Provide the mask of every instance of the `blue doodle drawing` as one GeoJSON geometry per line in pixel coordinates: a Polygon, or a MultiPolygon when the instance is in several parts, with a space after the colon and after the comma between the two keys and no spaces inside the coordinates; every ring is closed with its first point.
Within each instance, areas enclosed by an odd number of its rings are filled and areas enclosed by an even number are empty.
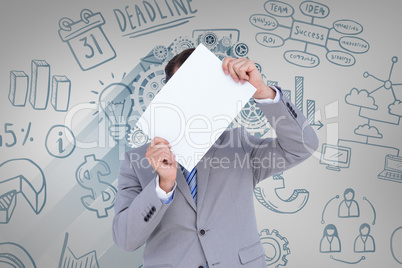
{"type": "Polygon", "coordinates": [[[67,127],[63,125],[56,125],[51,127],[46,136],[46,140],[45,144],[47,152],[52,156],[58,158],[66,158],[72,154],[76,146],[76,140],[74,135],[72,131],[67,127]]]}
{"type": "Polygon", "coordinates": [[[354,244],[354,252],[360,253],[362,252],[366,253],[367,252],[375,252],[375,242],[373,236],[370,235],[370,232],[371,228],[369,224],[365,223],[364,223],[360,226],[359,230],[359,234],[356,238],[354,244]]]}
{"type": "Polygon", "coordinates": [[[285,188],[284,178],[280,175],[282,174],[278,174],[273,176],[273,178],[268,178],[269,182],[268,187],[256,187],[254,190],[254,194],[256,198],[262,205],[268,209],[278,213],[290,214],[295,213],[299,211],[307,204],[309,196],[309,192],[304,189],[295,189],[290,197],[286,199],[282,198],[278,191],[285,188]]]}
{"type": "Polygon", "coordinates": [[[135,103],[140,106],[141,110],[144,111],[148,106],[157,94],[162,88],[166,84],[165,78],[165,74],[164,70],[165,64],[157,66],[152,64],[146,72],[138,74],[134,79],[132,84],[135,89],[133,95],[134,100],[138,100],[135,103]]]}
{"type": "MultiPolygon", "coordinates": [[[[32,60],[31,65],[31,84],[29,92],[29,101],[34,109],[39,110],[43,110],[47,108],[49,99],[55,111],[66,112],[68,109],[70,97],[71,86],[71,82],[65,75],[53,75],[51,84],[50,77],[50,73],[51,69],[49,64],[44,60],[32,60]]],[[[12,105],[18,107],[25,107],[27,98],[29,85],[28,86],[29,76],[22,71],[10,71],[10,78],[9,99],[12,105]]]]}
{"type": "Polygon", "coordinates": [[[71,88],[71,81],[65,76],[58,75],[54,75],[52,79],[52,86],[51,103],[55,110],[58,111],[64,111],[62,112],[68,111],[71,88]]]}
{"type": "Polygon", "coordinates": [[[62,18],[59,22],[59,35],[62,41],[67,43],[77,62],[83,71],[89,70],[99,66],[115,58],[116,54],[108,39],[102,30],[101,26],[105,24],[105,21],[101,13],[94,13],[87,9],[82,9],[80,16],[81,20],[77,21],[74,21],[68,18],[62,18]]]}
{"type": "Polygon", "coordinates": [[[27,96],[29,85],[28,83],[29,79],[28,75],[25,72],[21,71],[15,71],[15,70],[10,72],[10,80],[9,99],[12,105],[19,107],[24,107],[26,103],[27,96]]]}
{"type": "Polygon", "coordinates": [[[68,243],[69,233],[65,233],[65,238],[62,249],[59,263],[58,268],[73,268],[77,267],[84,268],[99,268],[96,251],[95,250],[85,254],[79,257],[76,257],[72,250],[68,247],[68,243]]]}
{"type": "MultiPolygon", "coordinates": [[[[337,218],[344,221],[348,218],[353,218],[358,219],[361,215],[361,204],[357,203],[354,190],[351,188],[347,188],[344,192],[343,196],[345,197],[341,200],[337,206],[337,218]]],[[[352,244],[354,253],[366,253],[375,252],[375,242],[373,236],[370,234],[371,230],[371,226],[367,223],[362,223],[359,228],[359,235],[353,237],[352,244]]],[[[324,228],[324,232],[320,242],[320,253],[341,253],[341,242],[337,227],[331,223],[324,228]]],[[[347,264],[356,264],[366,259],[366,256],[362,255],[357,261],[349,261],[335,257],[334,255],[330,255],[330,259],[339,262],[347,264]]],[[[334,200],[339,200],[340,196],[338,195],[330,199],[325,205],[322,213],[321,224],[325,224],[324,216],[327,209],[334,200]]],[[[376,212],[372,204],[367,197],[363,196],[362,200],[367,202],[373,213],[373,217],[372,225],[374,226],[376,222],[376,212]]],[[[363,208],[364,215],[367,215],[367,209],[363,208]]],[[[350,223],[347,225],[349,229],[352,225],[350,223]]]]}
{"type": "MultiPolygon", "coordinates": [[[[7,135],[11,138],[6,138],[4,139],[4,143],[6,147],[11,147],[15,146],[18,142],[19,138],[18,139],[16,133],[13,129],[14,124],[10,123],[5,123],[4,126],[4,136],[7,135]]],[[[28,139],[32,142],[34,139],[30,136],[31,122],[29,122],[27,127],[26,130],[23,128],[21,128],[21,133],[25,132],[24,137],[22,144],[23,147],[26,143],[28,139]]],[[[4,146],[3,145],[3,135],[0,135],[0,147],[4,146]]]]}
{"type": "MultiPolygon", "coordinates": [[[[394,56],[392,59],[392,64],[387,78],[381,79],[367,72],[363,73],[363,77],[366,78],[372,77],[377,81],[381,83],[380,86],[370,92],[366,91],[368,94],[362,97],[368,98],[372,98],[375,102],[377,109],[373,109],[372,107],[368,107],[364,105],[360,105],[359,116],[366,118],[369,120],[368,124],[370,124],[370,120],[373,120],[381,122],[390,124],[399,125],[400,119],[402,115],[402,107],[401,100],[397,98],[394,87],[402,86],[402,83],[396,83],[392,81],[392,75],[395,63],[399,62],[398,61],[398,57],[394,56]]],[[[346,97],[344,101],[347,101],[346,97]]]]}
{"type": "Polygon", "coordinates": [[[12,216],[17,203],[17,195],[21,194],[29,204],[37,216],[42,210],[46,202],[46,183],[45,176],[41,168],[36,163],[29,159],[23,158],[19,159],[13,159],[3,162],[0,166],[0,223],[8,223],[12,216]]]}
{"type": "MultiPolygon", "coordinates": [[[[341,218],[356,218],[360,217],[360,207],[356,200],[355,199],[355,193],[353,189],[351,188],[347,188],[344,192],[344,199],[339,203],[338,208],[338,217],[341,218]]],[[[326,211],[329,204],[336,199],[339,199],[340,197],[341,196],[337,195],[336,196],[330,199],[325,205],[322,213],[321,222],[323,224],[325,223],[324,216],[326,211]]],[[[376,219],[376,212],[374,207],[367,197],[362,197],[363,201],[367,201],[368,204],[369,202],[370,207],[373,212],[373,220],[372,225],[375,225],[376,219]]]]}
{"type": "Polygon", "coordinates": [[[339,139],[337,143],[348,143],[361,144],[367,146],[371,146],[374,148],[389,150],[385,157],[385,167],[383,171],[378,174],[378,178],[380,179],[398,182],[402,182],[402,161],[399,155],[399,149],[393,147],[382,145],[378,145],[373,143],[369,143],[369,139],[382,139],[383,135],[377,127],[371,125],[371,121],[375,121],[387,124],[395,125],[399,125],[402,114],[401,107],[401,101],[397,98],[394,87],[398,86],[402,86],[402,83],[394,83],[392,80],[392,75],[394,64],[398,62],[398,59],[395,55],[392,59],[392,63],[388,77],[385,79],[380,79],[366,71],[362,76],[366,78],[371,77],[380,82],[382,85],[371,91],[363,89],[352,88],[349,93],[345,95],[345,102],[350,105],[359,107],[359,116],[368,119],[367,123],[359,126],[353,131],[356,135],[365,137],[365,142],[361,142],[352,140],[345,140],[339,139]]]}
{"type": "MultiPolygon", "coordinates": [[[[299,111],[303,113],[304,105],[304,77],[302,76],[295,76],[295,102],[294,102],[299,111]]],[[[318,127],[317,130],[319,130],[325,125],[319,120],[315,121],[315,115],[316,111],[315,106],[315,100],[308,99],[306,100],[307,108],[307,113],[306,117],[309,124],[314,127],[318,127]]],[[[292,92],[291,90],[282,90],[283,95],[287,97],[290,101],[291,100],[292,92]]],[[[279,83],[276,81],[270,81],[270,80],[266,82],[269,85],[273,85],[275,86],[279,83]]]]}
{"type": "Polygon", "coordinates": [[[192,0],[183,1],[169,0],[159,2],[155,1],[142,1],[142,6],[140,3],[133,5],[125,5],[124,9],[119,9],[117,8],[113,10],[120,30],[123,34],[123,37],[135,38],[157,32],[169,29],[188,23],[194,17],[198,10],[194,8],[192,0]]]}
{"type": "Polygon", "coordinates": [[[394,89],[395,86],[402,86],[402,83],[393,83],[391,80],[394,65],[399,60],[395,55],[392,59],[392,65],[387,79],[380,79],[373,75],[367,72],[362,75],[366,78],[371,77],[382,83],[380,86],[370,92],[364,89],[361,90],[354,88],[345,96],[345,102],[348,104],[359,107],[359,116],[368,119],[368,123],[360,126],[354,130],[356,135],[366,136],[366,144],[368,141],[369,137],[381,139],[383,136],[376,127],[370,125],[371,120],[391,124],[399,125],[400,119],[402,115],[402,106],[399,99],[396,96],[394,89]]]}
{"type": "Polygon", "coordinates": [[[50,65],[46,61],[42,60],[32,60],[31,69],[31,87],[29,100],[31,104],[34,109],[41,110],[46,109],[49,97],[50,79],[50,65]]]}
{"type": "Polygon", "coordinates": [[[339,204],[338,211],[338,217],[343,218],[359,217],[360,215],[360,208],[358,204],[355,199],[355,193],[353,189],[349,188],[347,188],[344,192],[344,200],[339,204]]]}
{"type": "Polygon", "coordinates": [[[327,165],[327,169],[335,171],[340,171],[342,167],[343,168],[347,168],[350,166],[351,152],[351,148],[342,146],[334,145],[332,145],[324,143],[322,146],[321,154],[320,163],[321,164],[327,165]]]}
{"type": "Polygon", "coordinates": [[[359,260],[355,261],[347,261],[335,258],[333,255],[330,255],[330,259],[334,259],[332,260],[347,264],[357,264],[362,261],[366,259],[365,255],[364,257],[363,255],[359,260]]]}
{"type": "Polygon", "coordinates": [[[116,141],[124,139],[129,129],[128,121],[131,114],[133,110],[134,103],[131,97],[132,91],[130,87],[123,83],[113,83],[103,89],[99,96],[99,104],[101,109],[106,116],[110,123],[109,132],[110,136],[116,141]]]}
{"type": "Polygon", "coordinates": [[[402,264],[402,226],[401,226],[397,228],[396,228],[391,235],[390,242],[390,247],[392,255],[395,261],[399,263],[400,264],[402,264]]]}
{"type": "Polygon", "coordinates": [[[110,175],[110,169],[107,163],[101,160],[95,158],[95,155],[86,155],[83,163],[77,168],[76,173],[76,180],[80,186],[91,191],[91,195],[84,196],[80,199],[85,208],[91,211],[95,211],[98,218],[103,218],[108,216],[107,210],[111,209],[114,205],[115,201],[115,196],[117,191],[115,187],[108,183],[101,180],[100,177],[110,175]]]}
{"type": "Polygon", "coordinates": [[[131,129],[128,135],[128,143],[131,148],[136,148],[141,146],[151,141],[149,137],[140,129],[137,127],[135,127],[131,129]]]}
{"type": "Polygon", "coordinates": [[[319,65],[321,59],[316,55],[306,51],[312,46],[317,46],[325,48],[327,60],[335,65],[344,66],[353,66],[356,61],[355,57],[350,53],[359,54],[366,53],[369,49],[369,44],[361,38],[349,35],[359,35],[363,30],[363,26],[354,21],[345,19],[334,21],[332,29],[315,23],[314,19],[324,19],[329,15],[330,9],[326,5],[312,1],[305,1],[300,4],[299,8],[302,14],[310,18],[310,22],[299,21],[294,19],[294,10],[292,6],[286,3],[279,1],[270,0],[264,3],[264,7],[266,14],[255,14],[250,16],[249,20],[252,25],[265,31],[257,33],[255,39],[261,45],[270,48],[275,48],[283,46],[289,40],[301,42],[304,46],[304,50],[289,50],[284,53],[284,59],[288,62],[297,66],[307,68],[313,68],[319,65]],[[278,22],[283,18],[291,18],[291,26],[278,22]],[[331,45],[330,42],[336,42],[341,50],[330,50],[331,45]],[[277,34],[271,33],[274,29],[277,34]]]}
{"type": "Polygon", "coordinates": [[[324,229],[322,238],[320,242],[320,252],[323,253],[341,252],[341,243],[337,229],[335,225],[333,224],[328,224],[324,229]]]}
{"type": "Polygon", "coordinates": [[[35,268],[37,267],[33,259],[26,249],[15,243],[7,242],[5,243],[0,243],[0,263],[5,264],[7,268],[8,267],[24,268],[27,267],[31,268],[35,268]]]}
{"type": "Polygon", "coordinates": [[[387,180],[401,183],[402,181],[402,157],[400,157],[392,155],[387,155],[385,158],[385,165],[384,169],[378,176],[379,179],[387,180]]]}
{"type": "Polygon", "coordinates": [[[261,243],[263,246],[265,253],[265,258],[267,267],[268,266],[274,265],[275,268],[282,266],[286,266],[288,261],[287,257],[291,252],[288,246],[289,243],[286,237],[281,236],[279,232],[274,229],[271,233],[268,229],[264,229],[259,233],[261,243]]]}

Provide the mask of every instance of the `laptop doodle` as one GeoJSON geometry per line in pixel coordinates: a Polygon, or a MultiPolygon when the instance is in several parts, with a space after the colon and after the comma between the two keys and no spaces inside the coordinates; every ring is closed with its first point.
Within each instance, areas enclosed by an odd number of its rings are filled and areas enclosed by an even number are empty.
{"type": "Polygon", "coordinates": [[[402,157],[400,157],[392,155],[387,155],[385,158],[385,167],[383,171],[378,175],[378,178],[381,179],[393,181],[398,182],[402,182],[402,157]]]}

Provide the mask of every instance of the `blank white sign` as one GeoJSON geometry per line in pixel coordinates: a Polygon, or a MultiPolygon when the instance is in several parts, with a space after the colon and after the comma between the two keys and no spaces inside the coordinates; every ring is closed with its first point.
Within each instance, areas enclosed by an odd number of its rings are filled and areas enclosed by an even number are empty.
{"type": "Polygon", "coordinates": [[[257,90],[249,83],[242,84],[234,82],[230,75],[226,75],[222,69],[222,61],[218,58],[204,46],[201,43],[155,97],[137,122],[137,126],[152,139],[156,137],[161,137],[167,140],[172,146],[172,151],[176,156],[176,161],[188,170],[192,170],[199,161],[219,137],[257,90]]]}

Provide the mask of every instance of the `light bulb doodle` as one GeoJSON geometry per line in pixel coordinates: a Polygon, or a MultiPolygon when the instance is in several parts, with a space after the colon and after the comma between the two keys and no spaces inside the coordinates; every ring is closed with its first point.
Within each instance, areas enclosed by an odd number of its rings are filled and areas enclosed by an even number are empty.
{"type": "Polygon", "coordinates": [[[101,93],[99,97],[99,104],[102,110],[105,114],[110,123],[109,132],[110,136],[116,141],[124,139],[129,129],[128,121],[131,114],[133,105],[133,101],[131,98],[132,90],[126,85],[122,83],[112,83],[104,89],[101,93]]]}

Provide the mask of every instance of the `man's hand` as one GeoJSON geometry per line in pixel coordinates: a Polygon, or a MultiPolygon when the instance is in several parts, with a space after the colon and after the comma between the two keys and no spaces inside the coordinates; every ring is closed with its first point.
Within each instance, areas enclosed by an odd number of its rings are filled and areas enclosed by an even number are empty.
{"type": "Polygon", "coordinates": [[[169,145],[168,141],[164,139],[159,137],[155,137],[152,141],[148,147],[145,155],[151,165],[158,175],[159,177],[159,187],[167,193],[173,189],[175,183],[177,172],[177,163],[175,159],[175,155],[170,150],[171,146],[169,145]]]}
{"type": "Polygon", "coordinates": [[[260,73],[256,67],[253,61],[245,58],[236,59],[230,57],[226,57],[223,61],[222,67],[225,74],[230,75],[237,84],[239,82],[243,84],[247,81],[253,85],[257,90],[252,97],[256,99],[265,99],[267,98],[274,99],[276,95],[276,91],[271,88],[264,83],[260,73]]]}

